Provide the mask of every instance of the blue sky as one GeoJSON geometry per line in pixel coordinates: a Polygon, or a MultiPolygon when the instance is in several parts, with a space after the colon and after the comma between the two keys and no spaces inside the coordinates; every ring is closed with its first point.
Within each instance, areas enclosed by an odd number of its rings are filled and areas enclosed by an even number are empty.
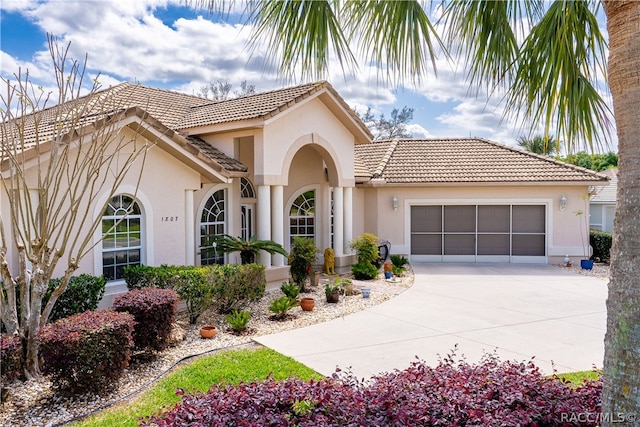
{"type": "MultiPolygon", "coordinates": [[[[90,77],[100,74],[99,82],[106,86],[128,81],[194,94],[209,82],[228,81],[237,88],[242,80],[255,85],[258,92],[300,83],[296,81],[285,82],[257,53],[250,57],[246,45],[250,30],[241,26],[236,16],[212,16],[205,11],[184,7],[184,0],[52,0],[44,1],[22,0],[2,0],[0,7],[0,73],[5,77],[10,76],[20,68],[29,70],[32,77],[45,88],[54,88],[46,43],[46,33],[52,33],[59,37],[63,45],[71,42],[70,56],[81,59],[87,54],[90,77]]],[[[502,118],[502,109],[497,100],[471,96],[464,78],[446,60],[438,60],[438,79],[431,72],[419,85],[406,88],[390,87],[379,84],[375,71],[367,68],[360,69],[356,76],[344,76],[341,69],[334,63],[327,78],[349,105],[363,113],[369,107],[377,114],[383,113],[387,116],[394,107],[401,108],[406,105],[415,109],[413,124],[409,127],[415,137],[461,137],[478,136],[513,146],[517,137],[527,133],[513,122],[502,118]]]]}

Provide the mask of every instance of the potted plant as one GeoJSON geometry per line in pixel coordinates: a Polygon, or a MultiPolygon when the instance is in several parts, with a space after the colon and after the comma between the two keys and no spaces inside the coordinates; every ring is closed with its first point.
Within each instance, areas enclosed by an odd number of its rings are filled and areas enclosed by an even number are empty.
{"type": "Polygon", "coordinates": [[[290,267],[290,272],[293,282],[297,284],[300,288],[301,292],[305,292],[305,283],[312,273],[312,265],[317,259],[317,248],[313,239],[309,238],[295,236],[293,239],[293,244],[288,259],[290,267]]]}
{"type": "Polygon", "coordinates": [[[386,279],[388,280],[392,278],[393,272],[393,263],[390,261],[385,261],[383,265],[384,272],[385,278],[386,279]]]}
{"type": "Polygon", "coordinates": [[[336,303],[339,301],[339,297],[342,292],[342,286],[339,277],[335,277],[337,278],[333,284],[330,282],[326,284],[325,289],[325,294],[327,303],[336,303]]]}

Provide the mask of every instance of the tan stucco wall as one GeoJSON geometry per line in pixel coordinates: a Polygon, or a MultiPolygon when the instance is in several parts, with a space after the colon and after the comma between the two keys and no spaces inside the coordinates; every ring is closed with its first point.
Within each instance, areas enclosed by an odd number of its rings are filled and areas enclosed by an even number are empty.
{"type": "MultiPolygon", "coordinates": [[[[185,211],[185,190],[195,190],[200,188],[201,179],[200,174],[176,159],[158,146],[153,146],[148,150],[140,183],[136,196],[143,210],[143,238],[144,242],[143,263],[150,265],[171,264],[184,264],[186,256],[185,241],[186,226],[185,211]]],[[[92,234],[92,242],[98,243],[79,263],[79,268],[74,274],[88,273],[98,275],[102,274],[100,228],[92,234]]],[[[140,157],[115,193],[134,194],[138,177],[142,162],[140,157]]],[[[113,179],[108,179],[102,190],[97,192],[96,200],[89,208],[90,220],[101,217],[101,207],[107,199],[113,179]]],[[[58,264],[53,277],[60,277],[67,265],[67,256],[65,255],[58,264]]],[[[7,208],[8,204],[3,192],[0,204],[3,218],[9,218],[7,208]]],[[[88,223],[82,228],[74,231],[76,235],[83,236],[91,233],[88,223]]],[[[122,134],[133,139],[133,132],[126,128],[122,134]]],[[[35,183],[35,168],[29,171],[28,176],[35,183]]],[[[123,160],[113,164],[112,168],[122,165],[123,160]]],[[[11,263],[14,267],[18,264],[14,256],[11,263]]],[[[139,136],[137,140],[142,144],[145,140],[139,136]]]]}
{"type": "Polygon", "coordinates": [[[327,164],[331,184],[335,186],[353,186],[353,157],[354,137],[327,108],[319,99],[313,99],[277,116],[265,124],[263,137],[262,141],[256,140],[255,159],[256,184],[266,184],[287,185],[289,176],[287,170],[298,150],[307,144],[311,144],[324,159],[327,164]]]}
{"type": "MultiPolygon", "coordinates": [[[[392,245],[392,253],[408,254],[410,250],[410,206],[421,204],[468,204],[472,203],[487,204],[547,204],[547,248],[548,262],[560,262],[566,253],[575,260],[582,257],[582,245],[579,227],[584,224],[581,216],[577,216],[574,212],[588,210],[588,203],[585,204],[583,197],[587,192],[587,186],[482,186],[471,185],[463,187],[446,185],[438,187],[384,187],[359,189],[364,195],[364,231],[373,232],[383,239],[389,240],[392,245]],[[562,194],[566,195],[568,201],[565,210],[561,212],[559,208],[559,202],[562,194]],[[398,210],[394,211],[392,205],[394,195],[398,200],[398,210]]],[[[354,237],[361,231],[354,230],[354,237]]]]}

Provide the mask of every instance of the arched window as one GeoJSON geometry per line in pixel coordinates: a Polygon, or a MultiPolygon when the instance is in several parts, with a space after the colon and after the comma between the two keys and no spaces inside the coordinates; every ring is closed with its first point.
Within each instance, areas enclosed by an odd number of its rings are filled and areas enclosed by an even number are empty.
{"type": "Polygon", "coordinates": [[[141,264],[142,254],[142,217],[141,210],[137,202],[131,197],[127,195],[116,195],[110,200],[102,217],[102,253],[103,275],[109,281],[122,279],[124,275],[124,267],[129,266],[137,266],[141,264]]]}
{"type": "Polygon", "coordinates": [[[255,198],[255,191],[253,186],[249,179],[245,178],[246,177],[241,177],[240,181],[241,193],[241,198],[255,198]]]}
{"type": "Polygon", "coordinates": [[[299,195],[292,204],[289,215],[290,231],[290,243],[292,243],[295,236],[315,238],[315,190],[309,190],[299,195]]]}
{"type": "Polygon", "coordinates": [[[212,243],[213,238],[217,235],[225,234],[226,230],[225,190],[221,189],[213,193],[206,202],[201,215],[200,226],[201,233],[200,238],[200,260],[201,265],[224,264],[224,254],[218,253],[212,243]]]}

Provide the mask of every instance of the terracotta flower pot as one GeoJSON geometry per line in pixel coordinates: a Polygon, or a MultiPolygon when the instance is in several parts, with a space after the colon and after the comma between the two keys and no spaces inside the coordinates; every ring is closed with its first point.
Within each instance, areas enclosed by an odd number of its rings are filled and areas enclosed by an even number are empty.
{"type": "Polygon", "coordinates": [[[304,297],[306,298],[301,298],[300,303],[302,310],[307,311],[312,311],[315,305],[315,301],[314,299],[309,297],[304,297]]]}
{"type": "Polygon", "coordinates": [[[217,335],[218,331],[216,327],[211,325],[207,325],[200,328],[200,334],[202,338],[209,339],[214,337],[217,335]]]}

